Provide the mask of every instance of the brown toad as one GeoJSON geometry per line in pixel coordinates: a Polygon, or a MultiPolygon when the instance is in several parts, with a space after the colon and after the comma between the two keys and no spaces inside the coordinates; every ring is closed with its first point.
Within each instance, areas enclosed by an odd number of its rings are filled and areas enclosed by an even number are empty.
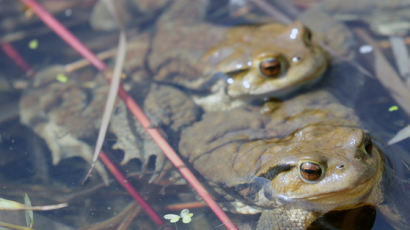
{"type": "Polygon", "coordinates": [[[312,41],[310,32],[300,21],[287,26],[272,23],[263,25],[227,27],[213,24],[203,21],[205,7],[208,1],[197,0],[193,1],[174,1],[169,10],[162,15],[157,22],[152,42],[146,54],[140,54],[133,59],[147,58],[146,63],[150,73],[156,81],[170,83],[184,88],[193,93],[195,102],[207,110],[226,110],[242,104],[248,100],[273,96],[280,97],[288,94],[303,86],[311,84],[318,80],[327,67],[328,61],[324,50],[316,43],[312,41]]]}
{"type": "Polygon", "coordinates": [[[373,145],[367,133],[357,127],[358,121],[352,110],[340,105],[326,91],[317,91],[288,100],[275,108],[269,115],[258,114],[259,108],[247,107],[236,108],[228,112],[207,112],[201,121],[183,131],[179,150],[196,171],[202,175],[216,192],[225,196],[230,202],[226,207],[232,211],[242,213],[262,213],[256,229],[305,229],[321,215],[331,210],[344,210],[368,204],[378,205],[382,199],[380,194],[379,185],[384,166],[380,151],[373,145]]]}

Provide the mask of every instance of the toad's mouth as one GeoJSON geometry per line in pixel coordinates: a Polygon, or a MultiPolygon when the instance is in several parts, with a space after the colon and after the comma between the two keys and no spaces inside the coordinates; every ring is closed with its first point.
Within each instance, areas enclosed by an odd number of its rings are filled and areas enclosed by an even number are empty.
{"type": "Polygon", "coordinates": [[[375,181],[376,177],[373,177],[361,184],[348,187],[335,191],[320,193],[313,196],[311,196],[299,197],[295,199],[302,199],[312,201],[317,201],[329,199],[333,199],[342,195],[343,195],[343,199],[345,199],[352,196],[358,197],[362,196],[370,191],[376,185],[375,181]]]}

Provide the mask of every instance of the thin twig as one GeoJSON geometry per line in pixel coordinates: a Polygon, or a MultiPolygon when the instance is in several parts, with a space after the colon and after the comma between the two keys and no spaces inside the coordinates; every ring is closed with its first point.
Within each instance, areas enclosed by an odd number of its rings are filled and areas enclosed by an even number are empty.
{"type": "MultiPolygon", "coordinates": [[[[82,68],[86,67],[90,65],[90,61],[87,59],[83,58],[79,60],[69,64],[66,64],[64,67],[66,73],[70,73],[78,70],[82,68]]],[[[102,60],[109,59],[107,58],[112,58],[117,52],[117,48],[114,48],[97,54],[97,57],[102,60]]]]}
{"type": "Polygon", "coordinates": [[[188,203],[181,203],[169,205],[166,208],[166,209],[171,210],[177,210],[190,209],[201,208],[206,207],[204,203],[202,202],[192,202],[188,203]]]}
{"type": "MultiPolygon", "coordinates": [[[[80,69],[88,66],[91,64],[89,60],[85,58],[82,58],[76,61],[65,65],[64,68],[65,72],[68,73],[76,71],[80,69]]],[[[104,51],[99,53],[98,52],[97,57],[101,60],[105,60],[114,57],[117,53],[117,47],[104,51]]],[[[127,51],[132,51],[137,49],[140,48],[140,44],[136,43],[131,43],[131,42],[127,44],[127,51]]],[[[128,35],[130,34],[129,32],[128,35]]],[[[131,35],[132,37],[132,32],[131,35]]]]}

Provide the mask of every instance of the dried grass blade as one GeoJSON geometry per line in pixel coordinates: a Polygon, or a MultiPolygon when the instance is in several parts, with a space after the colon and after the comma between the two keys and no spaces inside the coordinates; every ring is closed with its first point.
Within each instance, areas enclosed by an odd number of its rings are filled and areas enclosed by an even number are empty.
{"type": "Polygon", "coordinates": [[[46,211],[58,209],[63,208],[68,206],[67,203],[63,203],[54,205],[36,206],[28,206],[15,201],[9,200],[2,198],[0,198],[0,210],[3,211],[12,211],[29,210],[46,211]]]}
{"type": "Polygon", "coordinates": [[[391,43],[393,53],[395,57],[397,66],[400,74],[404,81],[409,81],[410,79],[410,60],[407,47],[403,38],[404,37],[396,36],[392,36],[389,38],[391,43]]]}
{"type": "Polygon", "coordinates": [[[106,103],[102,120],[93,156],[93,161],[89,170],[84,180],[85,181],[89,176],[95,166],[105,138],[106,133],[109,123],[114,106],[120,83],[122,68],[124,63],[126,51],[126,33],[121,30],[119,39],[118,52],[116,58],[116,63],[114,68],[114,72],[112,76],[111,81],[108,97],[106,103]]]}
{"type": "MultiPolygon", "coordinates": [[[[123,67],[126,54],[126,49],[127,45],[125,29],[119,18],[116,10],[111,0],[105,0],[104,2],[109,11],[113,17],[115,22],[121,27],[119,39],[118,50],[115,63],[114,71],[111,77],[107,76],[111,83],[102,119],[93,155],[93,158],[91,166],[84,179],[83,182],[89,177],[96,163],[103,144],[114,107],[117,94],[120,83],[121,75],[123,67]]],[[[108,73],[106,72],[107,75],[111,75],[108,73]]]]}
{"type": "Polygon", "coordinates": [[[405,139],[410,137],[410,125],[409,125],[405,127],[398,132],[393,138],[388,141],[388,145],[391,145],[401,141],[405,139]]]}

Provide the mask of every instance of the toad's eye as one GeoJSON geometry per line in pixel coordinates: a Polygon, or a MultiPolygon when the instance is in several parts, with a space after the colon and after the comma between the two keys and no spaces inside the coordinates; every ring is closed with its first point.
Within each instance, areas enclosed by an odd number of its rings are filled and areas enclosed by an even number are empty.
{"type": "Polygon", "coordinates": [[[278,77],[281,73],[281,63],[278,59],[274,58],[268,58],[260,62],[259,67],[260,73],[265,77],[270,78],[274,78],[278,77]]]}
{"type": "Polygon", "coordinates": [[[305,182],[312,183],[316,181],[321,178],[324,172],[324,171],[321,165],[317,163],[309,161],[304,161],[306,162],[301,162],[299,166],[299,174],[300,176],[305,182]]]}
{"type": "Polygon", "coordinates": [[[370,137],[368,134],[365,134],[363,138],[364,138],[363,141],[362,148],[363,152],[368,153],[366,154],[371,154],[372,152],[373,145],[370,137]]]}

